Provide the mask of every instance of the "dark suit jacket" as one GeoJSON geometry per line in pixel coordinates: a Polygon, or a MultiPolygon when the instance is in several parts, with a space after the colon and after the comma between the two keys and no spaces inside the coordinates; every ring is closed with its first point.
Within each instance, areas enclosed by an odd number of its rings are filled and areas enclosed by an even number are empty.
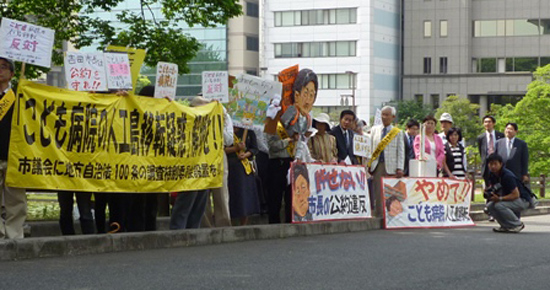
{"type": "Polygon", "coordinates": [[[407,177],[409,174],[409,161],[415,159],[415,155],[414,148],[413,144],[414,144],[414,137],[413,139],[413,143],[410,143],[409,142],[409,137],[408,133],[404,133],[405,153],[405,166],[404,173],[407,177]]]}
{"type": "Polygon", "coordinates": [[[522,176],[528,174],[528,162],[529,158],[528,153],[528,147],[525,141],[515,138],[512,145],[513,147],[510,153],[510,156],[508,156],[507,143],[507,138],[503,138],[497,141],[496,148],[496,153],[500,155],[503,158],[505,167],[514,173],[514,174],[518,179],[522,180],[522,176]]]}
{"type": "MultiPolygon", "coordinates": [[[[488,157],[487,152],[488,143],[487,145],[486,131],[477,137],[477,143],[481,158],[482,165],[481,168],[481,173],[486,182],[487,181],[489,176],[489,172],[487,169],[486,158],[488,157]]],[[[495,152],[496,150],[496,144],[498,140],[504,138],[504,134],[500,132],[496,131],[495,132],[495,152]]]]}
{"type": "Polygon", "coordinates": [[[348,135],[350,139],[349,143],[350,145],[348,148],[346,145],[346,141],[343,134],[342,130],[340,126],[334,126],[330,132],[331,135],[335,136],[337,145],[338,155],[338,162],[345,160],[348,155],[353,165],[354,164],[359,164],[357,158],[353,154],[353,138],[354,132],[348,129],[348,135]]]}

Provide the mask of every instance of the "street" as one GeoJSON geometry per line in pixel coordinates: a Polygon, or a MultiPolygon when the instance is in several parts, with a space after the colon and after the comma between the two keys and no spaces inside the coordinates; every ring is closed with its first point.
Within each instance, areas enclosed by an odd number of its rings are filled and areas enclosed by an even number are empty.
{"type": "Polygon", "coordinates": [[[482,222],[476,227],[455,229],[407,230],[392,231],[382,230],[347,234],[246,242],[211,246],[132,252],[65,258],[42,259],[0,263],[0,289],[229,289],[547,289],[550,270],[549,216],[534,216],[523,218],[527,228],[520,234],[500,234],[491,232],[496,223],[482,222]]]}

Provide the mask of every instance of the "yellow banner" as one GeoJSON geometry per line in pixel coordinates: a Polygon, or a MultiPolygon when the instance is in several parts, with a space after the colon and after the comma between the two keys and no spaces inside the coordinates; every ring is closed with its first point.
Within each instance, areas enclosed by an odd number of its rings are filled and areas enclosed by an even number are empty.
{"type": "Polygon", "coordinates": [[[136,91],[135,90],[140,71],[146,55],[146,50],[129,47],[125,47],[109,45],[106,49],[106,51],[113,52],[127,52],[128,54],[132,79],[132,92],[136,91]]]}
{"type": "Polygon", "coordinates": [[[71,91],[21,80],[13,117],[8,165],[7,182],[8,186],[32,189],[65,190],[100,192],[174,192],[221,187],[223,175],[222,160],[223,154],[223,106],[217,102],[195,108],[189,108],[167,100],[135,96],[121,97],[114,95],[71,91]]]}

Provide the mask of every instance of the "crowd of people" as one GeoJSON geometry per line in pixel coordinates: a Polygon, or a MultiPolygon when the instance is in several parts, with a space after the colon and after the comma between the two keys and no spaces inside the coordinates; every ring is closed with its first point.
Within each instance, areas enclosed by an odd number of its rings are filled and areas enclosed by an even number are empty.
{"type": "MultiPolygon", "coordinates": [[[[288,180],[288,174],[291,164],[295,159],[297,139],[280,121],[274,134],[266,133],[262,130],[244,130],[234,126],[230,116],[225,112],[223,135],[224,140],[223,183],[221,188],[165,194],[153,193],[146,194],[116,193],[59,192],[60,216],[59,225],[63,235],[75,235],[73,220],[74,197],[77,203],[82,234],[127,232],[156,230],[156,219],[159,214],[170,214],[170,229],[181,229],[205,227],[223,227],[248,224],[250,215],[267,214],[269,223],[290,223],[292,216],[292,192],[288,180]],[[105,217],[109,207],[109,219],[105,217]],[[173,205],[169,211],[170,198],[173,205]]],[[[399,178],[410,175],[409,160],[423,158],[436,161],[438,174],[443,177],[467,179],[467,157],[465,153],[465,145],[460,128],[454,124],[452,116],[445,112],[438,120],[432,116],[426,116],[422,121],[425,132],[423,143],[419,134],[420,122],[409,119],[403,132],[394,123],[397,113],[394,107],[386,106],[381,109],[381,125],[370,127],[351,110],[342,110],[337,126],[332,126],[329,114],[321,113],[310,119],[314,132],[308,130],[306,144],[314,161],[328,163],[340,163],[365,166],[372,179],[370,197],[375,216],[382,216],[382,177],[391,176],[399,178]],[[355,134],[370,136],[373,157],[367,159],[353,154],[353,143],[355,134]],[[437,129],[438,121],[441,126],[438,134],[437,129]]],[[[517,123],[506,124],[505,135],[494,130],[495,120],[492,116],[483,117],[485,132],[476,139],[483,164],[481,170],[487,188],[492,188],[501,181],[506,194],[488,196],[487,210],[502,226],[495,231],[506,232],[520,231],[524,226],[519,220],[519,212],[526,207],[526,192],[520,184],[528,182],[528,150],[525,142],[515,137],[518,130],[517,123]]],[[[6,187],[5,182],[13,105],[4,116],[0,116],[0,184],[5,214],[0,231],[0,238],[23,238],[23,226],[26,216],[26,202],[25,189],[6,187]]],[[[10,60],[0,57],[0,102],[5,101],[13,94],[10,82],[14,75],[14,63],[10,60]]],[[[191,102],[192,107],[202,106],[210,101],[198,95],[191,102]]],[[[153,97],[154,87],[146,87],[138,94],[153,97]]],[[[299,120],[294,130],[304,130],[299,120]]]]}

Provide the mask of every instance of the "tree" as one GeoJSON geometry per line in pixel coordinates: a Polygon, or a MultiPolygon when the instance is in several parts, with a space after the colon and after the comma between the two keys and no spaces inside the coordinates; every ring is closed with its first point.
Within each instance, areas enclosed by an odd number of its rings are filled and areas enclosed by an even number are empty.
{"type": "Polygon", "coordinates": [[[550,65],[536,69],[534,76],[534,80],[529,84],[527,93],[523,99],[517,103],[515,107],[509,104],[503,107],[496,107],[497,125],[500,128],[504,128],[507,122],[514,122],[518,124],[519,131],[517,137],[527,142],[529,149],[529,156],[530,160],[529,169],[531,176],[537,176],[541,174],[550,174],[550,137],[547,130],[550,126],[550,114],[548,114],[548,108],[550,108],[550,65]]]}
{"type": "Polygon", "coordinates": [[[427,116],[433,113],[433,109],[428,105],[423,104],[423,103],[416,100],[406,100],[397,102],[396,106],[397,114],[397,122],[401,127],[405,127],[407,122],[411,119],[414,119],[420,122],[427,116]]]}
{"type": "MultiPolygon", "coordinates": [[[[229,19],[242,14],[242,7],[237,0],[139,0],[140,9],[136,11],[122,10],[116,13],[117,24],[113,24],[110,20],[101,18],[91,13],[104,12],[115,13],[113,9],[127,0],[19,0],[0,3],[0,16],[33,23],[42,26],[54,29],[56,33],[52,58],[54,64],[61,65],[63,61],[62,49],[65,42],[69,41],[77,48],[89,46],[95,42],[102,48],[109,44],[123,46],[129,46],[149,50],[144,63],[155,68],[157,62],[164,61],[178,64],[180,74],[189,72],[187,62],[195,56],[201,47],[200,43],[194,38],[185,33],[181,27],[185,25],[191,27],[198,25],[205,27],[214,27],[221,24],[226,24],[229,19]]],[[[25,74],[29,78],[35,78],[50,69],[28,65],[25,74]]]]}
{"type": "Polygon", "coordinates": [[[478,113],[480,106],[472,103],[466,98],[461,98],[457,96],[449,96],[436,111],[435,116],[438,120],[443,113],[449,113],[452,117],[454,126],[461,129],[463,137],[471,144],[475,142],[476,138],[482,131],[483,128],[479,119],[478,113]]]}

